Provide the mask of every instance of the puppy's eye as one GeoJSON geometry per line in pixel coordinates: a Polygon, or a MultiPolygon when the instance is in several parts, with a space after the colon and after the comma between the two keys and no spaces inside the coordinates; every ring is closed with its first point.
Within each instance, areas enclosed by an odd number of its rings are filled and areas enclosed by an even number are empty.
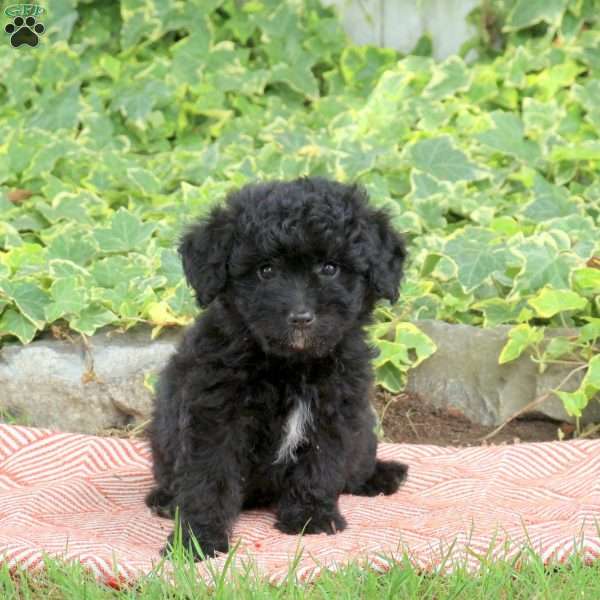
{"type": "Polygon", "coordinates": [[[258,275],[260,279],[265,280],[273,278],[275,275],[275,270],[273,266],[269,264],[265,264],[260,266],[258,270],[258,275]]]}
{"type": "Polygon", "coordinates": [[[327,277],[333,277],[337,274],[339,270],[338,266],[333,263],[328,262],[321,265],[319,271],[320,274],[327,277]]]}

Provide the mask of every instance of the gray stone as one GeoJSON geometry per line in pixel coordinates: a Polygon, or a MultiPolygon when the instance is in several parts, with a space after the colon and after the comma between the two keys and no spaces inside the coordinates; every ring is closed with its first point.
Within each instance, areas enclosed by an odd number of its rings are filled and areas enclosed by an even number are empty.
{"type": "Polygon", "coordinates": [[[115,331],[98,334],[88,338],[88,351],[78,337],[73,342],[51,339],[37,340],[26,346],[6,345],[0,351],[0,410],[16,417],[22,422],[41,427],[50,427],[66,431],[93,433],[115,427],[121,428],[127,425],[141,423],[149,417],[152,403],[151,393],[144,384],[145,375],[161,368],[175,349],[176,335],[166,334],[151,342],[149,330],[144,328],[122,334],[115,331]]]}
{"type": "MultiPolygon", "coordinates": [[[[20,422],[68,431],[92,433],[144,422],[150,415],[152,404],[151,392],[144,385],[145,376],[162,368],[174,350],[179,333],[166,332],[155,340],[151,340],[149,329],[140,328],[124,333],[109,331],[88,338],[89,351],[78,337],[71,342],[45,338],[25,346],[10,344],[0,349],[0,411],[16,416],[20,422]]],[[[439,408],[459,411],[472,421],[488,425],[500,424],[508,417],[560,383],[571,368],[565,365],[554,365],[541,375],[536,364],[526,355],[505,365],[498,365],[498,357],[506,339],[509,326],[486,329],[434,321],[417,321],[417,325],[437,343],[437,352],[409,374],[407,390],[439,408]]],[[[572,421],[566,414],[559,399],[552,394],[546,401],[532,410],[556,419],[572,421]]],[[[600,402],[592,401],[584,414],[583,422],[600,422],[600,402]]],[[[564,388],[570,392],[579,385],[584,373],[580,373],[564,388]]]]}
{"type": "MultiPolygon", "coordinates": [[[[507,338],[509,325],[486,329],[466,325],[424,320],[414,323],[436,342],[438,349],[433,355],[416,368],[409,372],[407,390],[439,408],[457,410],[473,421],[486,425],[497,425],[560,383],[572,368],[568,365],[552,365],[542,375],[528,354],[503,365],[498,365],[498,358],[507,338]]],[[[567,415],[560,400],[551,393],[546,401],[532,408],[528,412],[541,413],[555,419],[573,422],[573,418],[567,415]]],[[[591,401],[582,418],[583,423],[600,421],[600,402],[591,401]]],[[[572,377],[563,389],[568,392],[577,388],[583,376],[582,372],[572,377]]],[[[565,335],[568,331],[555,330],[552,335],[565,335]]]]}

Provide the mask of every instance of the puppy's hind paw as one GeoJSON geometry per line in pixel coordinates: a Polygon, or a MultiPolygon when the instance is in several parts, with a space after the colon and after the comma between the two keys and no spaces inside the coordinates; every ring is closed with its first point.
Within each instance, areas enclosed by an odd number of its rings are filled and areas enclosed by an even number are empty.
{"type": "Polygon", "coordinates": [[[406,478],[408,469],[407,465],[393,461],[378,461],[373,475],[368,480],[358,487],[350,492],[355,495],[374,496],[381,494],[388,495],[395,493],[406,478]]]}

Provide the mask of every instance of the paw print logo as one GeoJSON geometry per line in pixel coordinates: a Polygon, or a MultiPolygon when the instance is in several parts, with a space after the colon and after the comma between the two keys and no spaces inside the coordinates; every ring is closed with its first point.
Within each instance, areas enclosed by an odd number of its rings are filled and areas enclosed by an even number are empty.
{"type": "Polygon", "coordinates": [[[25,18],[16,15],[12,23],[8,23],[5,27],[5,33],[10,35],[10,42],[12,46],[16,48],[24,44],[34,47],[38,45],[40,35],[44,34],[45,27],[42,23],[38,22],[34,16],[29,16],[25,18]]]}

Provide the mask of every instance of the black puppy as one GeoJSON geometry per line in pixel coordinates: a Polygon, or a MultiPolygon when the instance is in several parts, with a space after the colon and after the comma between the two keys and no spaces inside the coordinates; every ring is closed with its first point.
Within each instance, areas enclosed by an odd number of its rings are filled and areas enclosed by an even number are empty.
{"type": "Polygon", "coordinates": [[[387,214],[369,207],[363,189],[318,178],[304,178],[289,182],[271,182],[244,187],[184,235],[180,248],[185,274],[202,307],[208,307],[187,331],[160,379],[150,434],[156,484],[145,502],[159,514],[172,516],[179,507],[183,542],[194,551],[191,536],[195,536],[205,556],[227,551],[232,526],[242,508],[275,505],[278,529],[286,533],[336,533],[347,525],[337,506],[340,492],[369,496],[394,493],[407,473],[405,464],[377,461],[374,416],[368,397],[373,378],[370,360],[374,353],[365,341],[365,328],[377,299],[396,300],[406,251],[400,236],[391,228],[387,214]]]}

